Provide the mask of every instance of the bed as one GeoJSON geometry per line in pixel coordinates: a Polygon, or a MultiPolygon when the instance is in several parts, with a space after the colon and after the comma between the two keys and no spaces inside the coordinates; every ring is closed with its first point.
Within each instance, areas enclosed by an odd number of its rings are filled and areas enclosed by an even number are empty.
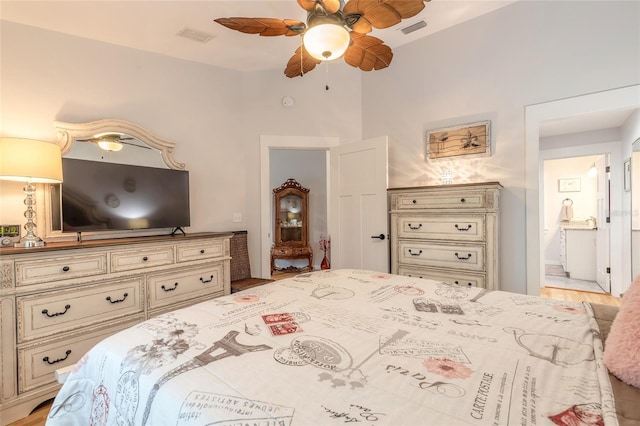
{"type": "Polygon", "coordinates": [[[530,296],[360,270],[328,270],[302,274],[158,316],[103,340],[84,356],[66,380],[52,406],[46,425],[337,425],[350,423],[367,425],[619,425],[612,386],[604,362],[601,334],[591,305],[570,303],[530,296]]]}

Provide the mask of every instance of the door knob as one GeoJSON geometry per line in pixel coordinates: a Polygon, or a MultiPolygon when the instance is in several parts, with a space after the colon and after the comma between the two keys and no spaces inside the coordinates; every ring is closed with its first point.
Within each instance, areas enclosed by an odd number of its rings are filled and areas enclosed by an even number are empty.
{"type": "Polygon", "coordinates": [[[371,236],[372,239],[376,239],[385,240],[385,235],[381,233],[382,234],[371,236]]]}

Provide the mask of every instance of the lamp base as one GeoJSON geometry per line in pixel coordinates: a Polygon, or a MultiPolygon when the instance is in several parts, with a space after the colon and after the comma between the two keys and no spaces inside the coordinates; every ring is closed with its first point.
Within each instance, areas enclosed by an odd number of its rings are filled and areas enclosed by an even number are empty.
{"type": "Polygon", "coordinates": [[[26,185],[23,189],[26,196],[24,203],[27,207],[27,209],[23,215],[27,218],[27,222],[24,226],[24,228],[27,232],[20,240],[19,242],[14,244],[14,247],[29,248],[45,246],[45,242],[35,234],[36,225],[33,220],[36,215],[33,207],[35,204],[35,200],[34,196],[36,188],[31,181],[27,181],[26,185]]]}
{"type": "Polygon", "coordinates": [[[15,249],[16,248],[27,248],[38,247],[42,247],[46,245],[46,242],[42,240],[37,240],[35,241],[22,241],[14,244],[15,249]]]}

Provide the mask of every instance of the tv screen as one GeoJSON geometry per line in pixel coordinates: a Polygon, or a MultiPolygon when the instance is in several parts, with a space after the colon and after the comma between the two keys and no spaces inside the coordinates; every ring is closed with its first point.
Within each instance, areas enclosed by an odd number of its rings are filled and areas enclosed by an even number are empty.
{"type": "Polygon", "coordinates": [[[188,171],[138,166],[63,158],[63,181],[61,190],[63,231],[81,232],[86,231],[123,230],[184,227],[190,225],[189,194],[189,176],[188,171]]]}

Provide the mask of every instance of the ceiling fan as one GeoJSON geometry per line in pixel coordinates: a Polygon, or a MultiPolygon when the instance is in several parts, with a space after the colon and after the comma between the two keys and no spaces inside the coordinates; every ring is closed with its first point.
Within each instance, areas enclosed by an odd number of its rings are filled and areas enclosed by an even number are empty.
{"type": "Polygon", "coordinates": [[[249,34],[258,34],[262,36],[302,36],[301,45],[290,59],[284,71],[285,75],[291,78],[304,75],[312,70],[322,61],[328,61],[343,57],[347,64],[365,71],[378,70],[388,67],[393,57],[392,49],[379,38],[368,35],[374,28],[383,29],[398,24],[401,20],[415,16],[424,9],[426,0],[332,0],[297,0],[298,4],[308,13],[306,25],[303,21],[289,19],[233,17],[229,18],[219,18],[214,21],[228,28],[249,34]]]}
{"type": "Polygon", "coordinates": [[[80,139],[75,139],[79,142],[88,142],[97,144],[101,149],[108,151],[120,151],[124,145],[127,145],[139,148],[151,149],[149,147],[126,141],[137,140],[132,137],[125,137],[125,135],[117,133],[105,133],[90,138],[80,139]]]}

